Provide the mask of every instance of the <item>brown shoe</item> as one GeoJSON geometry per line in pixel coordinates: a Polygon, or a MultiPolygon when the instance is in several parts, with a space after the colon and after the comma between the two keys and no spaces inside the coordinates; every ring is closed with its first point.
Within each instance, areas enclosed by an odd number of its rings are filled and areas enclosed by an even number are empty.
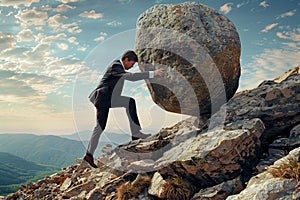
{"type": "Polygon", "coordinates": [[[145,134],[141,132],[136,133],[132,134],[132,140],[144,139],[152,135],[150,134],[145,134]]]}
{"type": "Polygon", "coordinates": [[[86,154],[83,159],[92,167],[94,168],[98,168],[97,165],[95,165],[94,161],[93,156],[86,154]]]}

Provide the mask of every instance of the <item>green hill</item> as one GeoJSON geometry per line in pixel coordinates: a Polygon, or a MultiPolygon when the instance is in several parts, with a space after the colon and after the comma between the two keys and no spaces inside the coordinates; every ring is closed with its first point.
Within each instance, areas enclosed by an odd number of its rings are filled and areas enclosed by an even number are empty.
{"type": "Polygon", "coordinates": [[[24,183],[32,181],[36,181],[42,178],[46,175],[48,175],[52,174],[59,169],[49,166],[45,166],[39,165],[33,162],[28,161],[24,159],[8,153],[0,152],[0,194],[7,194],[13,192],[17,190],[20,184],[24,184],[24,183]]]}
{"type": "Polygon", "coordinates": [[[46,165],[50,165],[56,167],[65,167],[75,162],[75,159],[84,155],[85,149],[82,142],[67,139],[56,136],[48,135],[44,136],[40,136],[31,134],[0,134],[0,152],[5,152],[13,154],[26,160],[40,164],[46,165]]]}

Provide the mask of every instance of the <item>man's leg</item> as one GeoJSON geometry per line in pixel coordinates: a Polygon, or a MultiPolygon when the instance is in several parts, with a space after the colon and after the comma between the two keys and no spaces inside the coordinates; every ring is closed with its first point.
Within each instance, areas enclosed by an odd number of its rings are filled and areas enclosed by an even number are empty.
{"type": "Polygon", "coordinates": [[[106,126],[109,110],[109,108],[100,108],[102,109],[97,109],[97,124],[93,131],[92,135],[89,142],[86,155],[84,159],[92,166],[96,168],[97,166],[94,164],[93,159],[93,155],[98,145],[101,134],[105,128],[106,126]]]}
{"type": "Polygon", "coordinates": [[[121,96],[112,101],[112,107],[124,107],[126,108],[126,112],[128,117],[131,131],[133,137],[132,138],[132,139],[145,138],[151,135],[148,134],[144,134],[140,132],[141,128],[139,120],[137,114],[136,104],[134,99],[130,97],[122,96],[121,96]]]}
{"type": "Polygon", "coordinates": [[[126,108],[126,112],[128,117],[131,131],[133,133],[139,132],[141,129],[141,128],[137,114],[137,111],[135,101],[133,98],[124,96],[120,96],[112,100],[112,107],[124,107],[126,108]]]}

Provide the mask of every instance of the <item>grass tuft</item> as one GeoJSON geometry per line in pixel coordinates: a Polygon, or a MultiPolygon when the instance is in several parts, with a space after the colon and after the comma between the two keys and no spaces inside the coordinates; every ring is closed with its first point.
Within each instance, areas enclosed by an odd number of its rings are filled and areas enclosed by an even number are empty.
{"type": "Polygon", "coordinates": [[[268,172],[272,174],[274,176],[272,177],[278,178],[295,179],[299,185],[300,183],[300,162],[295,158],[288,158],[286,162],[282,163],[280,166],[272,166],[268,168],[268,172]]]}
{"type": "Polygon", "coordinates": [[[146,176],[138,175],[136,179],[133,182],[129,182],[129,181],[122,184],[117,188],[117,196],[118,196],[117,200],[126,200],[137,197],[142,193],[145,188],[149,187],[151,180],[152,179],[148,176],[146,176]]]}
{"type": "Polygon", "coordinates": [[[189,200],[194,193],[195,192],[195,188],[193,185],[186,181],[178,177],[175,178],[167,179],[165,183],[162,185],[163,191],[161,195],[162,198],[165,199],[170,200],[168,199],[177,200],[189,200]]]}

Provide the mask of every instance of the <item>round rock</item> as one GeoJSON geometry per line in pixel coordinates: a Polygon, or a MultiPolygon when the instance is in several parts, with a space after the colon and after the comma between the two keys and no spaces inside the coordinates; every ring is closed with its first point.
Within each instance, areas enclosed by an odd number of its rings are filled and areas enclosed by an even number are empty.
{"type": "Polygon", "coordinates": [[[159,68],[163,68],[165,72],[163,77],[148,80],[147,85],[154,102],[167,111],[184,114],[199,116],[209,115],[219,110],[220,106],[227,102],[235,93],[237,89],[240,75],[240,54],[241,48],[239,36],[233,23],[226,17],[215,10],[199,3],[188,3],[178,4],[168,4],[156,5],[142,13],[137,21],[136,44],[136,52],[139,58],[139,66],[142,71],[151,71],[159,68]]]}

